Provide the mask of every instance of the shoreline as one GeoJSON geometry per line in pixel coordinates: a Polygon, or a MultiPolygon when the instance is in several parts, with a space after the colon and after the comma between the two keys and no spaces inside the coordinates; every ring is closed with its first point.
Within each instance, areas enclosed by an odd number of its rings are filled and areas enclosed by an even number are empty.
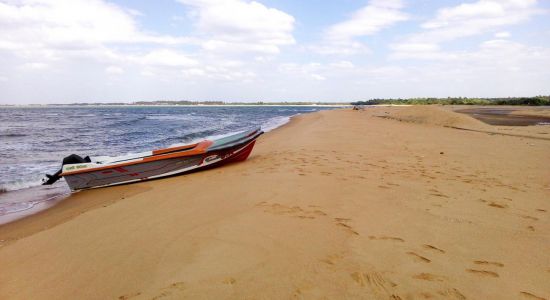
{"type": "MultiPolygon", "coordinates": [[[[9,199],[4,204],[5,209],[9,209],[8,204],[15,205],[19,204],[18,201],[8,201],[11,199],[25,198],[30,200],[26,202],[30,207],[13,212],[7,212],[0,216],[0,225],[11,223],[20,219],[29,217],[38,213],[44,210],[49,209],[63,201],[67,200],[75,192],[71,192],[63,181],[56,186],[52,188],[58,190],[58,191],[55,195],[49,191],[52,187],[45,187],[41,185],[31,185],[23,188],[11,190],[9,189],[0,192],[0,197],[9,199]],[[28,196],[33,194],[32,198],[28,196]],[[58,185],[64,185],[62,187],[58,185]]],[[[274,125],[268,121],[262,129],[267,133],[277,129],[291,122],[292,118],[299,116],[304,113],[299,113],[286,117],[275,117],[284,120],[283,122],[275,122],[274,125]]],[[[206,137],[203,139],[217,138],[232,134],[232,132],[223,135],[206,137]]],[[[185,144],[193,144],[193,141],[185,144]]],[[[172,147],[180,144],[170,145],[172,147]]],[[[204,140],[202,139],[197,139],[197,141],[204,140]]]]}
{"type": "Polygon", "coordinates": [[[0,227],[0,297],[12,299],[47,298],[96,298],[151,299],[156,297],[179,298],[334,298],[404,299],[411,298],[488,299],[514,299],[528,295],[550,299],[550,254],[546,251],[550,246],[550,204],[547,200],[550,193],[550,141],[495,134],[486,131],[549,137],[550,127],[518,128],[491,126],[464,115],[436,107],[379,107],[360,111],[341,109],[299,115],[260,138],[247,161],[192,174],[77,193],[50,209],[0,227]],[[449,126],[461,127],[485,132],[458,130],[449,126]]]}

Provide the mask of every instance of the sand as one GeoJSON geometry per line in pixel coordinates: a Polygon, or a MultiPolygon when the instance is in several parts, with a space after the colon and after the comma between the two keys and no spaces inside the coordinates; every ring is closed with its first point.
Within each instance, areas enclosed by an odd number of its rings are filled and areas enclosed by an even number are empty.
{"type": "Polygon", "coordinates": [[[504,130],[436,107],[376,107],[362,111],[340,110],[319,112],[296,117],[288,124],[261,137],[251,157],[245,162],[189,175],[123,186],[79,192],[52,208],[38,214],[0,227],[0,299],[347,299],[550,299],[550,140],[546,139],[550,127],[536,126],[537,138],[498,134],[504,130]],[[465,127],[479,131],[450,128],[465,127]]]}

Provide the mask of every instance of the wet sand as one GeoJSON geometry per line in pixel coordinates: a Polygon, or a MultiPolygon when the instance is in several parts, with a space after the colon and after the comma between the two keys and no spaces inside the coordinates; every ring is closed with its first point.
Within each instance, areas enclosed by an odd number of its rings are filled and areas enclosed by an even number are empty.
{"type": "Polygon", "coordinates": [[[550,299],[550,167],[550,126],[533,126],[514,128],[488,125],[465,115],[430,106],[426,107],[375,107],[363,111],[339,110],[308,114],[294,118],[290,123],[261,137],[251,157],[245,162],[184,176],[77,193],[53,208],[0,227],[0,299],[197,299],[285,299],[292,298],[315,299],[550,299]]]}
{"type": "Polygon", "coordinates": [[[70,189],[65,185],[56,185],[52,186],[38,186],[14,191],[4,192],[0,192],[0,225],[5,224],[24,217],[29,216],[55,205],[61,201],[70,194],[70,189]]]}
{"type": "Polygon", "coordinates": [[[478,107],[474,108],[460,108],[454,110],[457,112],[466,114],[490,125],[509,126],[521,126],[544,125],[550,125],[550,108],[540,109],[542,108],[535,109],[531,109],[524,107],[478,107]]]}

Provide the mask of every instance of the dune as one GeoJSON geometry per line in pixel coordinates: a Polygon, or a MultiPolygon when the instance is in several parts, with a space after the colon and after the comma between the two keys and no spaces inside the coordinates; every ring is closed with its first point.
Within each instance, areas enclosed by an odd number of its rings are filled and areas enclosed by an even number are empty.
{"type": "MultiPolygon", "coordinates": [[[[487,126],[465,116],[431,107],[414,108],[376,107],[361,111],[343,110],[326,111],[298,116],[288,124],[262,136],[248,161],[189,175],[76,193],[51,209],[0,227],[0,299],[419,299],[550,299],[550,167],[550,144],[548,140],[455,129],[448,126],[487,126]]],[[[539,127],[537,131],[549,133],[549,127],[539,127]]]]}
{"type": "Polygon", "coordinates": [[[451,127],[462,127],[472,129],[485,130],[489,130],[491,126],[468,116],[447,110],[435,105],[419,105],[415,106],[392,107],[385,112],[387,118],[393,119],[401,121],[420,124],[440,126],[451,127]]]}

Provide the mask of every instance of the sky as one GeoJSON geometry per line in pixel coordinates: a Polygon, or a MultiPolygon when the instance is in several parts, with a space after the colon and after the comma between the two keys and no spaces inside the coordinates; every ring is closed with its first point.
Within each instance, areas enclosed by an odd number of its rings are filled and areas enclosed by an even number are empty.
{"type": "Polygon", "coordinates": [[[463,1],[441,0],[343,0],[333,1],[311,0],[147,0],[0,0],[0,104],[32,104],[88,102],[123,102],[169,100],[263,102],[274,101],[353,101],[377,98],[448,97],[496,97],[550,95],[550,0],[479,0],[463,1]]]}

